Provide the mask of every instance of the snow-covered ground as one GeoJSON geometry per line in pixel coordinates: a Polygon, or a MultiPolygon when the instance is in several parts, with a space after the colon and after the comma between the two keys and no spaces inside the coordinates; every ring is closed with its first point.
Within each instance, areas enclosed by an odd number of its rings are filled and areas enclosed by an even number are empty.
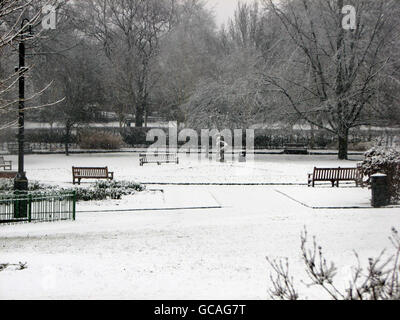
{"type": "MultiPolygon", "coordinates": [[[[111,153],[109,154],[74,154],[68,157],[60,154],[52,155],[26,155],[26,169],[28,173],[28,178],[32,180],[39,180],[46,183],[67,185],[72,183],[72,166],[108,166],[109,170],[114,172],[115,179],[120,180],[126,179],[146,183],[279,183],[307,183],[307,173],[312,171],[314,166],[329,167],[355,167],[357,161],[361,161],[361,156],[354,156],[348,161],[338,161],[335,156],[329,155],[312,156],[280,155],[255,155],[255,161],[244,163],[236,161],[229,161],[225,163],[220,163],[206,159],[199,160],[197,155],[179,154],[179,164],[163,164],[159,166],[155,164],[147,164],[139,167],[139,153],[111,153]]],[[[10,160],[17,164],[17,156],[9,156],[5,158],[10,160]]]]}
{"type": "MultiPolygon", "coordinates": [[[[356,264],[353,249],[358,251],[362,262],[367,263],[367,257],[377,256],[383,248],[392,248],[388,238],[392,226],[400,228],[400,208],[378,209],[367,208],[369,191],[347,185],[338,189],[321,186],[314,189],[303,185],[290,186],[280,185],[198,185],[148,185],[148,191],[116,201],[79,203],[76,221],[17,225],[0,225],[0,263],[27,262],[28,268],[19,271],[9,267],[0,273],[0,298],[47,299],[88,299],[99,298],[122,299],[267,299],[270,269],[264,257],[289,257],[291,271],[304,298],[326,298],[321,291],[312,288],[308,289],[299,281],[306,278],[300,255],[300,233],[305,225],[310,235],[316,235],[328,258],[334,259],[338,267],[338,285],[343,287],[350,276],[350,266],[356,264]],[[341,205],[345,207],[358,206],[365,208],[329,209],[341,205]],[[327,207],[327,209],[314,209],[310,207],[327,207]],[[139,210],[151,208],[161,210],[139,210]]],[[[146,182],[279,183],[306,183],[306,174],[315,166],[355,166],[355,161],[339,162],[332,156],[290,156],[274,155],[258,157],[255,162],[246,164],[236,162],[224,164],[198,160],[193,157],[182,156],[180,164],[138,166],[138,154],[106,154],[102,155],[73,155],[69,158],[59,155],[27,156],[26,162],[28,178],[58,185],[71,185],[71,166],[108,165],[119,180],[126,179],[146,182]]]]}

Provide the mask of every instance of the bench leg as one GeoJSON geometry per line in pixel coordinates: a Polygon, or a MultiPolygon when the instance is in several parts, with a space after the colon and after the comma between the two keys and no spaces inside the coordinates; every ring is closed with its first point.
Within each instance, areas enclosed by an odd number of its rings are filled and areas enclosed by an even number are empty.
{"type": "Polygon", "coordinates": [[[335,185],[335,181],[333,180],[331,182],[333,188],[335,185]]]}

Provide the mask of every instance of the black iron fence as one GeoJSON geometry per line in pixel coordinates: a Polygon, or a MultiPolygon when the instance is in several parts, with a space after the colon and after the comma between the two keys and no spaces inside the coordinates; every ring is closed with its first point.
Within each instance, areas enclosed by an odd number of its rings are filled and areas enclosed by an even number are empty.
{"type": "Polygon", "coordinates": [[[12,194],[6,194],[0,195],[0,224],[9,223],[32,222],[46,222],[62,220],[75,220],[76,208],[76,196],[75,191],[71,193],[39,194],[38,193],[12,194]]]}

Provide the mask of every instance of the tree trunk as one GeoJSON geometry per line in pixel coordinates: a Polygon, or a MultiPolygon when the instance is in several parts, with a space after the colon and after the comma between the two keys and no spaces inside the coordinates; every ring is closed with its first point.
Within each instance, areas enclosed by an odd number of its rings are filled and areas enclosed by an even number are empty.
{"type": "Polygon", "coordinates": [[[66,126],[65,144],[65,155],[68,156],[69,156],[69,147],[70,135],[71,129],[69,125],[66,126]]]}
{"type": "Polygon", "coordinates": [[[310,131],[309,146],[312,150],[315,146],[315,128],[313,124],[310,124],[311,129],[310,131]]]}
{"type": "MultiPolygon", "coordinates": [[[[51,121],[50,126],[50,134],[53,138],[54,135],[53,134],[53,125],[54,125],[51,121]]],[[[49,145],[49,151],[52,152],[52,143],[50,140],[49,145]]]]}
{"type": "Polygon", "coordinates": [[[347,160],[348,158],[348,140],[349,130],[347,129],[342,129],[340,133],[339,131],[338,138],[338,159],[341,160],[347,160]]]}
{"type": "Polygon", "coordinates": [[[340,22],[342,17],[341,11],[340,11],[344,4],[344,0],[337,0],[338,8],[338,31],[336,47],[337,51],[336,60],[336,85],[335,92],[337,100],[337,113],[339,118],[338,121],[338,156],[339,160],[348,160],[348,129],[346,128],[344,116],[344,109],[346,105],[342,98],[344,92],[343,75],[343,66],[345,62],[343,58],[344,29],[342,27],[340,22]]]}
{"type": "Polygon", "coordinates": [[[147,101],[148,97],[147,93],[146,84],[147,69],[147,65],[145,62],[143,69],[143,78],[139,81],[138,86],[138,92],[137,96],[139,100],[136,106],[135,125],[137,127],[143,127],[144,121],[145,112],[147,111],[147,101]]]}
{"type": "Polygon", "coordinates": [[[135,119],[135,126],[138,127],[143,127],[144,117],[144,112],[143,105],[140,104],[137,108],[136,110],[135,119]]]}

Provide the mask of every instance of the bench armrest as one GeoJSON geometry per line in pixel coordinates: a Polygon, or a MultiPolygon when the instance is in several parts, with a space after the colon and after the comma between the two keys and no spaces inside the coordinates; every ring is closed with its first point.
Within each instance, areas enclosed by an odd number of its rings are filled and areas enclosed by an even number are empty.
{"type": "Polygon", "coordinates": [[[308,188],[310,186],[313,181],[313,173],[309,173],[307,174],[308,176],[307,182],[308,188]]]}
{"type": "Polygon", "coordinates": [[[114,172],[108,172],[109,177],[112,181],[114,178],[114,172]]]}

